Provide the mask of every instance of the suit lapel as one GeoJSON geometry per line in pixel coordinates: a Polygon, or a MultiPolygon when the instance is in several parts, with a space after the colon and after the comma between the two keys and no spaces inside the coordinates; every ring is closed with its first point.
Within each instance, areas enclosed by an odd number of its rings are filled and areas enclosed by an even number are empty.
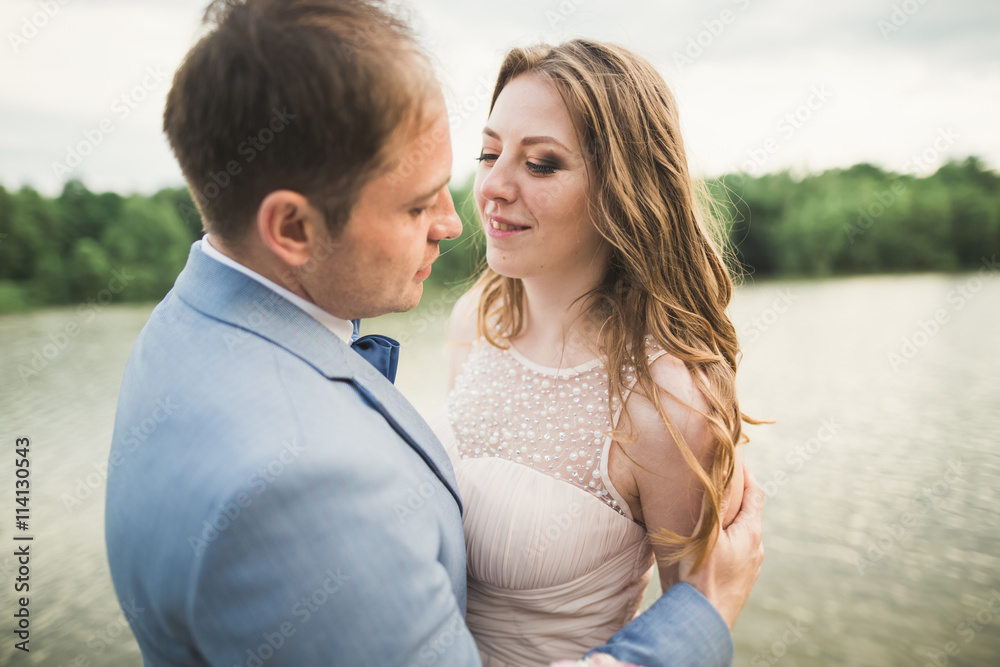
{"type": "MultiPolygon", "coordinates": [[[[385,377],[322,324],[283,297],[252,278],[207,256],[200,248],[201,240],[192,245],[187,264],[177,279],[174,289],[180,299],[212,318],[234,325],[247,335],[256,334],[296,355],[330,380],[350,382],[421,457],[452,493],[461,510],[462,506],[451,462],[439,440],[413,407],[385,377]]],[[[235,350],[242,339],[235,334],[227,344],[235,350]]]]}

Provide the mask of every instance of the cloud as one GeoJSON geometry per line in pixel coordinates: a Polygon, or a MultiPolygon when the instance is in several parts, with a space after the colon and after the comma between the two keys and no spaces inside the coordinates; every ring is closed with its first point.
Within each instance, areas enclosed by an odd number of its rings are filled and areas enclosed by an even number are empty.
{"type": "MultiPolygon", "coordinates": [[[[1000,137],[988,109],[1000,102],[1000,48],[996,39],[1000,25],[1000,4],[974,1],[866,0],[808,4],[790,0],[725,0],[706,3],[614,2],[607,0],[506,0],[502,5],[449,0],[423,0],[409,4],[417,29],[438,62],[452,112],[456,179],[460,181],[473,171],[492,86],[503,54],[509,46],[583,36],[620,43],[651,59],[673,88],[681,108],[684,134],[696,169],[712,175],[742,164],[808,96],[811,85],[828,85],[836,94],[771,155],[762,169],[822,169],[866,160],[897,169],[943,125],[954,124],[962,138],[951,149],[956,157],[975,152],[993,166],[1000,165],[1000,137]],[[677,63],[693,41],[701,50],[689,63],[677,63]],[[878,21],[894,21],[903,23],[884,36],[878,21]]],[[[10,41],[39,10],[38,2],[9,0],[0,7],[0,121],[0,183],[12,188],[28,182],[49,193],[59,191],[64,179],[53,174],[52,164],[111,112],[113,103],[141,82],[146,67],[158,66],[172,74],[198,35],[205,3],[191,0],[130,2],[122,0],[68,1],[16,52],[10,41]]],[[[159,129],[167,82],[151,92],[75,172],[92,188],[147,191],[183,182],[159,129]]]]}

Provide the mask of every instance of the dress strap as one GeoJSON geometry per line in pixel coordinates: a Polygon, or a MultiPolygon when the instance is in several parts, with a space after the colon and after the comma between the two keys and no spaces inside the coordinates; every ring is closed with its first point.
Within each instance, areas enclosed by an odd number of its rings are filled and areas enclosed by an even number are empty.
{"type": "MultiPolygon", "coordinates": [[[[615,499],[625,516],[629,519],[634,521],[631,509],[621,494],[614,485],[608,470],[608,464],[611,444],[614,440],[613,435],[609,435],[604,443],[600,463],[600,471],[605,486],[611,496],[615,499]]],[[[623,390],[621,403],[615,411],[612,423],[612,428],[617,429],[624,407],[637,379],[633,377],[623,390]]],[[[656,360],[667,353],[665,349],[659,349],[648,356],[648,364],[652,364],[656,360]]]]}

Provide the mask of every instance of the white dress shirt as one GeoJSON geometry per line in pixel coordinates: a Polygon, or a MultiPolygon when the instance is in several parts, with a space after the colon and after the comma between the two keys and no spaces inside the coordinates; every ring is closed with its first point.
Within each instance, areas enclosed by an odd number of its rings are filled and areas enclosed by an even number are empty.
{"type": "Polygon", "coordinates": [[[207,235],[201,239],[201,248],[204,253],[215,260],[246,275],[290,301],[322,324],[347,344],[350,345],[354,329],[353,322],[335,316],[290,291],[222,253],[211,245],[207,235]]]}

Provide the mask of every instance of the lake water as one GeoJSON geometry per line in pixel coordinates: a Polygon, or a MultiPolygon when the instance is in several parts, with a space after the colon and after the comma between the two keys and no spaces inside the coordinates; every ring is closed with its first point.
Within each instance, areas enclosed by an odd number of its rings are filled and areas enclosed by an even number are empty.
{"type": "MultiPolygon", "coordinates": [[[[739,382],[743,409],[754,417],[776,420],[776,425],[752,427],[746,457],[768,492],[765,526],[767,557],[761,578],[736,627],[736,665],[915,665],[1000,665],[1000,273],[985,267],[981,274],[872,277],[803,282],[766,282],[740,288],[731,311],[745,347],[739,382]]],[[[71,306],[0,318],[0,436],[8,452],[1,465],[0,503],[5,517],[0,532],[0,664],[140,666],[140,656],[112,590],[103,543],[104,474],[118,389],[129,350],[153,306],[109,306],[92,316],[71,306]],[[13,648],[13,446],[18,435],[32,438],[31,652],[26,656],[13,648]],[[22,379],[19,367],[30,368],[34,357],[38,373],[22,379]]],[[[415,313],[387,317],[364,328],[397,336],[405,345],[397,385],[425,413],[439,408],[445,393],[443,337],[451,296],[430,296],[415,313]]]]}

